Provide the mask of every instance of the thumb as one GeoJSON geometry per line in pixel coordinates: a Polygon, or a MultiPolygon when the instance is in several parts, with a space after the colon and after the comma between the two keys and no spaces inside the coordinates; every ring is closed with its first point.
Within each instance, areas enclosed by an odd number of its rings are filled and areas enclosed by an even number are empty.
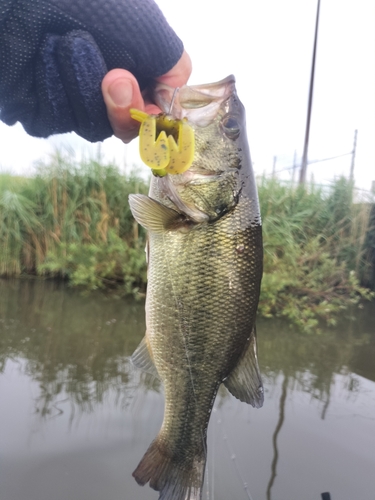
{"type": "MultiPolygon", "coordinates": [[[[102,90],[103,96],[107,109],[108,118],[112,127],[114,134],[126,143],[128,143],[138,135],[139,127],[139,123],[132,119],[129,112],[130,108],[135,108],[144,111],[145,105],[137,80],[129,71],[121,69],[114,69],[107,73],[102,82],[102,90]]],[[[159,113],[161,111],[155,105],[153,109],[148,106],[147,112],[159,113]]]]}

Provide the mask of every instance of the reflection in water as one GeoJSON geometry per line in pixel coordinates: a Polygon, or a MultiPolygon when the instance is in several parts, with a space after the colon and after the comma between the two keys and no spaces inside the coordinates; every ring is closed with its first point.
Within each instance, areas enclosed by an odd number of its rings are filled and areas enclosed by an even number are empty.
{"type": "Polygon", "coordinates": [[[284,379],[282,385],[282,391],[280,401],[279,419],[273,435],[272,437],[273,449],[274,454],[271,466],[271,476],[267,488],[267,500],[271,500],[271,490],[275,479],[277,474],[277,466],[279,455],[277,444],[277,438],[283,424],[285,415],[285,404],[287,395],[288,377],[284,375],[284,379]]]}
{"type": "Polygon", "coordinates": [[[108,298],[101,294],[80,295],[66,287],[55,283],[31,281],[23,282],[16,281],[6,282],[2,281],[0,291],[1,300],[0,311],[0,370],[4,369],[6,359],[21,358],[25,360],[23,371],[39,383],[40,394],[36,403],[36,409],[43,417],[59,412],[57,400],[60,394],[66,393],[72,403],[82,411],[92,411],[97,403],[102,403],[106,392],[110,389],[116,391],[119,398],[124,399],[133,388],[129,387],[131,367],[128,358],[138,344],[140,333],[144,331],[144,305],[133,301],[125,304],[123,300],[108,298]]]}
{"type": "Polygon", "coordinates": [[[326,399],[323,406],[321,415],[321,419],[324,420],[329,406],[330,400],[330,387],[328,390],[327,396],[326,394],[326,399]]]}
{"type": "MultiPolygon", "coordinates": [[[[11,426],[11,432],[1,437],[0,456],[7,471],[0,483],[7,490],[0,490],[0,497],[9,500],[84,500],[154,499],[155,493],[132,484],[131,473],[158,428],[162,414],[161,386],[152,377],[134,372],[128,359],[144,335],[144,303],[98,294],[82,295],[63,284],[35,281],[0,281],[0,375],[0,390],[5,391],[8,399],[7,412],[0,411],[0,428],[11,426]],[[87,447],[85,429],[96,428],[97,435],[90,434],[89,445],[101,447],[108,439],[113,447],[107,452],[98,451],[78,459],[74,453],[84,453],[87,447]],[[72,481],[77,476],[74,492],[67,493],[65,483],[58,487],[62,470],[68,470],[72,481]],[[90,460],[95,460],[88,479],[81,479],[90,460]],[[60,465],[65,453],[73,454],[66,463],[76,465],[60,465]],[[32,406],[32,412],[24,406],[28,400],[32,406]],[[25,428],[30,434],[23,443],[25,428]],[[100,419],[111,422],[103,426],[100,419]]],[[[247,484],[254,500],[271,500],[271,489],[273,498],[292,498],[319,499],[320,492],[330,490],[333,498],[349,500],[356,490],[371,491],[375,461],[373,454],[375,430],[375,337],[373,329],[374,305],[370,305],[354,320],[345,320],[335,330],[313,335],[302,335],[278,321],[258,321],[259,355],[266,391],[266,403],[262,410],[254,410],[232,398],[224,389],[220,391],[210,427],[212,457],[208,496],[211,500],[244,499],[248,497],[247,484]],[[220,444],[215,410],[225,417],[227,444],[220,444]],[[303,487],[293,483],[297,471],[300,482],[304,476],[303,487]],[[231,463],[235,465],[235,475],[231,476],[231,463]],[[285,413],[286,401],[292,410],[285,413]],[[328,465],[321,464],[323,455],[328,465]]],[[[360,499],[373,500],[364,493],[360,499]]]]}
{"type": "MultiPolygon", "coordinates": [[[[121,399],[129,390],[131,366],[129,358],[145,332],[144,303],[125,300],[99,294],[82,295],[63,285],[52,282],[0,280],[0,372],[4,369],[6,360],[20,358],[25,360],[25,372],[39,382],[41,391],[37,410],[45,417],[56,403],[55,398],[64,390],[75,404],[83,411],[92,411],[95,404],[103,402],[104,393],[110,388],[115,389],[121,399]]],[[[323,403],[321,415],[323,419],[327,411],[334,372],[345,375],[348,380],[346,390],[350,393],[360,392],[360,383],[353,371],[375,382],[375,363],[366,363],[367,359],[374,360],[375,346],[372,320],[369,315],[362,320],[363,326],[354,321],[341,325],[335,333],[330,331],[315,335],[302,335],[295,331],[285,333],[285,324],[277,322],[264,322],[260,324],[259,347],[262,374],[270,384],[281,374],[291,378],[291,387],[310,393],[311,397],[323,403]]],[[[152,377],[142,377],[142,383],[156,387],[152,377]]]]}

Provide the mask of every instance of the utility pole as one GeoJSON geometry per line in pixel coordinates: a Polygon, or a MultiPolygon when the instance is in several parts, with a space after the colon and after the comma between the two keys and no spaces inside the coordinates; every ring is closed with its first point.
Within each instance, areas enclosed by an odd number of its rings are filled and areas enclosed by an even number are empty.
{"type": "Polygon", "coordinates": [[[308,160],[308,150],[310,127],[311,115],[313,95],[314,82],[315,70],[315,65],[317,45],[318,33],[319,20],[320,6],[320,0],[318,0],[317,8],[314,43],[312,62],[309,93],[308,107],[306,127],[303,153],[300,174],[299,183],[304,184],[306,180],[306,175],[308,160]]]}
{"type": "Polygon", "coordinates": [[[354,140],[353,144],[352,157],[350,171],[350,181],[353,182],[354,180],[354,173],[355,159],[356,153],[357,135],[357,128],[354,133],[354,140]]]}

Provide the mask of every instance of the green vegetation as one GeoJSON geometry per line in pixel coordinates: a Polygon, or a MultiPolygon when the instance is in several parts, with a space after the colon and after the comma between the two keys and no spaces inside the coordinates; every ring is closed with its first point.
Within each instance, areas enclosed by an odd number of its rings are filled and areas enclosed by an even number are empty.
{"type": "MultiPolygon", "coordinates": [[[[123,175],[115,165],[102,165],[100,159],[76,162],[70,157],[57,152],[47,164],[40,164],[36,175],[30,179],[0,174],[0,275],[5,277],[29,274],[70,279],[70,284],[90,289],[114,287],[123,289],[125,293],[144,292],[146,280],[146,268],[144,252],[146,237],[144,230],[133,221],[128,203],[128,193],[147,193],[148,184],[134,173],[123,175]]],[[[360,286],[360,282],[367,283],[374,270],[364,256],[369,255],[368,245],[372,240],[367,236],[375,230],[369,227],[370,203],[352,204],[352,184],[344,179],[337,180],[330,188],[324,190],[311,185],[306,188],[294,188],[277,180],[261,178],[258,186],[263,219],[265,256],[260,313],[266,317],[284,317],[306,330],[316,327],[320,318],[332,324],[340,311],[363,298],[372,298],[370,291],[360,286]]]]}
{"type": "Polygon", "coordinates": [[[128,203],[128,194],[133,193],[147,193],[147,183],[134,174],[123,175],[115,165],[103,165],[97,160],[82,161],[78,164],[72,158],[56,153],[49,164],[40,164],[36,175],[29,179],[0,175],[0,276],[18,276],[23,273],[68,278],[73,285],[80,285],[90,289],[101,288],[122,283],[127,294],[145,285],[146,278],[146,268],[144,256],[145,233],[133,220],[128,203]]]}
{"type": "Polygon", "coordinates": [[[294,188],[289,185],[284,185],[277,180],[262,178],[258,186],[263,220],[264,250],[265,254],[260,311],[263,316],[270,317],[277,316],[286,318],[306,330],[316,327],[320,318],[331,324],[335,324],[338,313],[352,304],[358,303],[361,298],[368,299],[373,298],[373,294],[367,289],[360,286],[369,267],[364,258],[366,251],[364,244],[369,227],[370,203],[353,204],[352,200],[353,186],[347,179],[341,178],[324,191],[313,185],[294,188]]]}

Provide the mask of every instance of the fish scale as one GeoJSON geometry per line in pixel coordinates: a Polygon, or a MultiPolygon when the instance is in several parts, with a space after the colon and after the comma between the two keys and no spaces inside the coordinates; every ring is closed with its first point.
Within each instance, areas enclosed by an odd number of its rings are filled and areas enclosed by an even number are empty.
{"type": "MultiPolygon", "coordinates": [[[[210,123],[200,127],[199,112],[187,117],[195,130],[196,154],[192,167],[184,174],[152,179],[149,196],[131,195],[130,203],[134,216],[149,232],[148,286],[146,304],[146,337],[132,357],[135,364],[157,375],[163,381],[165,396],[164,420],[160,431],[133,474],[140,485],[150,481],[150,486],[159,491],[161,500],[192,500],[201,498],[207,452],[206,437],[210,414],[219,386],[223,382],[236,397],[257,407],[263,404],[263,391],[256,355],[255,320],[262,273],[262,245],[261,224],[255,184],[246,139],[243,108],[236,95],[233,76],[212,86],[188,87],[195,92],[219,87],[223,88],[210,123]],[[238,121],[241,133],[231,134],[222,127],[229,114],[238,121]]],[[[184,93],[182,88],[173,106],[180,106],[177,116],[181,116],[184,105],[184,93]]],[[[208,102],[211,107],[212,95],[203,93],[208,102]]]]}

